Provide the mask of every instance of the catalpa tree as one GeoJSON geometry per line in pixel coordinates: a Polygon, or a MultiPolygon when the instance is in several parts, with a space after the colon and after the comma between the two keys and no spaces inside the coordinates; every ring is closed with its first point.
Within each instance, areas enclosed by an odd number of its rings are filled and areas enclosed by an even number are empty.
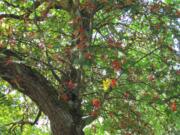
{"type": "Polygon", "coordinates": [[[39,124],[48,117],[48,121],[50,121],[50,128],[53,135],[81,135],[85,134],[90,135],[94,134],[103,135],[107,133],[113,135],[149,135],[176,134],[180,131],[179,102],[180,94],[179,79],[180,71],[178,67],[179,58],[178,33],[179,26],[178,26],[180,14],[178,1],[172,0],[157,1],[139,0],[0,0],[0,75],[1,79],[0,86],[0,134],[19,134],[23,135],[32,134],[40,135],[51,134],[48,130],[44,130],[39,124]]]}

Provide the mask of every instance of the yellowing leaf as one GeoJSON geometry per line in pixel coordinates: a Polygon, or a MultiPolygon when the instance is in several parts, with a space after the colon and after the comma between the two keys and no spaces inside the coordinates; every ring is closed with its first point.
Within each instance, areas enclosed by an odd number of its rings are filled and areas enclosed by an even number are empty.
{"type": "Polygon", "coordinates": [[[109,89],[111,84],[111,80],[109,79],[105,79],[107,80],[103,80],[103,89],[106,93],[109,89]]]}

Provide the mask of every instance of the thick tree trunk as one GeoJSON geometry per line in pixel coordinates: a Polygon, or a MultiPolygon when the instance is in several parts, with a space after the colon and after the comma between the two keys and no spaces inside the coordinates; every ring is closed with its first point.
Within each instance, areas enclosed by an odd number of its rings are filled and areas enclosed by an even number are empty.
{"type": "Polygon", "coordinates": [[[77,124],[77,123],[74,122],[70,114],[66,113],[67,112],[61,113],[59,113],[58,109],[57,111],[53,111],[51,115],[49,117],[51,124],[51,129],[53,133],[53,135],[84,135],[84,133],[82,129],[82,126],[77,124]]]}
{"type": "Polygon", "coordinates": [[[38,106],[49,118],[53,135],[82,135],[84,134],[82,130],[81,121],[81,116],[79,115],[75,115],[79,113],[72,113],[69,109],[67,105],[61,101],[58,100],[58,94],[54,87],[52,87],[49,81],[39,73],[35,70],[30,68],[30,67],[20,63],[10,62],[8,62],[8,60],[9,56],[13,56],[17,58],[16,54],[8,50],[4,49],[0,49],[0,77],[11,84],[13,88],[17,89],[17,90],[31,98],[38,106]],[[2,56],[2,54],[4,55],[6,56],[2,56]]]}
{"type": "MultiPolygon", "coordinates": [[[[52,115],[49,117],[51,122],[51,129],[53,133],[53,135],[84,135],[81,125],[78,125],[73,122],[71,118],[69,118],[69,115],[65,113],[65,115],[64,113],[62,117],[62,114],[52,115]]],[[[58,111],[57,112],[58,114],[58,111]]]]}

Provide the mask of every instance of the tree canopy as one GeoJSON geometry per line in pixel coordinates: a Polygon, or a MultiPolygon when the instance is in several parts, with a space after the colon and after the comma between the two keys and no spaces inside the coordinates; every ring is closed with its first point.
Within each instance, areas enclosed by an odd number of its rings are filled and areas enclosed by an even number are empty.
{"type": "Polygon", "coordinates": [[[179,23],[180,13],[178,0],[89,0],[1,0],[0,3],[0,110],[0,134],[5,135],[33,135],[48,135],[52,133],[54,135],[103,135],[107,134],[114,135],[164,135],[162,134],[177,135],[180,131],[180,101],[180,71],[179,64],[180,60],[179,31],[179,23]]]}

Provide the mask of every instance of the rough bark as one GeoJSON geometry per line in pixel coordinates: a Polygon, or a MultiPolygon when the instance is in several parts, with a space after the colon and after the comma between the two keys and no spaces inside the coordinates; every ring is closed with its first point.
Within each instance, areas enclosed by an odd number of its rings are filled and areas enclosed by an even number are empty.
{"type": "MultiPolygon", "coordinates": [[[[51,86],[50,82],[43,76],[35,70],[24,64],[20,63],[13,62],[13,61],[8,63],[9,58],[7,57],[12,56],[16,56],[10,51],[6,51],[8,50],[3,51],[0,48],[0,77],[8,82],[12,85],[12,87],[18,90],[32,99],[39,107],[49,118],[51,123],[51,127],[53,134],[54,135],[83,135],[82,128],[79,124],[81,124],[74,121],[74,117],[65,103],[59,101],[58,98],[58,94],[55,89],[55,88],[51,86]]],[[[81,116],[79,116],[79,121],[81,120],[81,116]]]]}

